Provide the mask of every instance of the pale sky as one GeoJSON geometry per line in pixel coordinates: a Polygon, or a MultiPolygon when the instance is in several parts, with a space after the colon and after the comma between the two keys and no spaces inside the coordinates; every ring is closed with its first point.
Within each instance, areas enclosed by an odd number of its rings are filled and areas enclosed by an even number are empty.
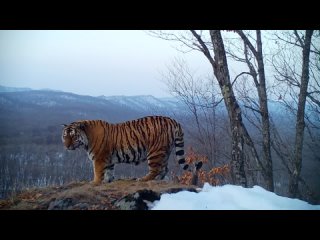
{"type": "Polygon", "coordinates": [[[10,31],[0,31],[0,85],[12,87],[26,87],[36,89],[49,88],[55,90],[60,90],[85,95],[97,96],[102,95],[110,96],[115,95],[152,95],[156,97],[165,97],[170,96],[166,86],[162,81],[161,72],[165,72],[169,63],[176,57],[186,58],[192,69],[204,75],[212,72],[210,65],[202,53],[195,51],[184,54],[176,50],[177,43],[156,38],[149,35],[144,31],[132,30],[128,31],[112,30],[87,31],[63,30],[40,30],[34,31],[30,30],[12,30],[10,31]]]}

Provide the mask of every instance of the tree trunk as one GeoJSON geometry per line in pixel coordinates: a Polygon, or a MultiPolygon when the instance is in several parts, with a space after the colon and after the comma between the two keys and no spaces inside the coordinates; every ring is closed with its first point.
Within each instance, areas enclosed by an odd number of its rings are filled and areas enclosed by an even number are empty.
{"type": "Polygon", "coordinates": [[[224,45],[220,31],[216,30],[211,30],[210,33],[214,51],[214,64],[212,64],[214,73],[219,83],[220,88],[223,95],[225,104],[228,111],[232,135],[232,151],[231,170],[234,184],[237,184],[246,187],[247,185],[247,180],[246,175],[244,169],[244,153],[243,144],[244,146],[243,129],[241,111],[234,94],[231,83],[229,74],[227,60],[224,45]]]}
{"type": "Polygon", "coordinates": [[[256,151],[252,142],[253,141],[247,141],[251,147],[255,157],[257,161],[258,166],[261,168],[261,172],[266,184],[266,189],[273,192],[274,191],[273,176],[273,171],[271,153],[270,127],[268,107],[268,101],[266,87],[265,71],[264,66],[262,47],[261,33],[260,29],[256,31],[257,41],[257,49],[255,49],[254,45],[250,42],[249,38],[244,34],[242,30],[237,30],[238,35],[241,37],[245,45],[245,57],[247,65],[253,78],[258,95],[259,99],[259,112],[261,116],[261,131],[263,140],[262,153],[263,157],[263,161],[260,161],[258,156],[256,155],[256,151]],[[252,52],[257,62],[258,66],[258,74],[256,71],[254,65],[250,62],[247,51],[247,47],[252,52]]]}
{"type": "Polygon", "coordinates": [[[311,41],[313,30],[306,30],[302,55],[303,53],[302,71],[300,89],[297,114],[296,125],[295,147],[294,151],[293,168],[292,175],[290,176],[289,189],[289,197],[297,197],[298,189],[298,183],[301,171],[302,163],[302,156],[304,133],[305,124],[304,120],[305,112],[305,108],[309,78],[309,61],[311,41]]]}
{"type": "Polygon", "coordinates": [[[258,69],[259,83],[257,87],[259,97],[261,117],[262,119],[262,125],[263,147],[263,156],[265,165],[264,168],[265,169],[264,178],[266,182],[266,188],[270,191],[274,192],[273,173],[273,167],[271,155],[270,125],[269,120],[268,101],[267,99],[266,84],[264,66],[262,48],[261,33],[258,29],[257,34],[257,57],[258,69]]]}

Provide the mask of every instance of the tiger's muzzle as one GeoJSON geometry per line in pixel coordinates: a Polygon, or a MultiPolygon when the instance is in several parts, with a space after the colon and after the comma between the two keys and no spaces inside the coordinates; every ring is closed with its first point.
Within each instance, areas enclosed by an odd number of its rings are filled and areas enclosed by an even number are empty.
{"type": "Polygon", "coordinates": [[[76,142],[67,147],[68,150],[74,150],[78,148],[82,145],[84,144],[80,141],[79,141],[77,142],[76,142]]]}

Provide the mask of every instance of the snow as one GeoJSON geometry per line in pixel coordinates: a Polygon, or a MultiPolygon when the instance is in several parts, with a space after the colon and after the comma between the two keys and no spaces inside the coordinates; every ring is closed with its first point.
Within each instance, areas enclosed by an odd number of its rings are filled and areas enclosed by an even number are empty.
{"type": "Polygon", "coordinates": [[[139,95],[135,96],[100,96],[100,98],[110,101],[114,103],[120,104],[133,109],[137,109],[147,111],[154,111],[164,109],[173,109],[178,110],[180,109],[179,104],[176,100],[176,102],[171,99],[169,100],[161,99],[154,97],[151,95],[139,95]]]}
{"type": "Polygon", "coordinates": [[[68,95],[60,95],[60,98],[68,100],[76,100],[76,98],[72,96],[68,95]]]}
{"type": "Polygon", "coordinates": [[[173,194],[162,194],[160,200],[153,202],[153,205],[149,205],[151,210],[320,210],[320,205],[313,205],[298,199],[293,199],[279,196],[274,193],[268,191],[259,186],[255,186],[251,188],[245,188],[240,186],[228,185],[213,187],[206,182],[200,192],[196,193],[195,192],[183,191],[173,194]]]}
{"type": "Polygon", "coordinates": [[[58,105],[57,104],[57,102],[56,101],[48,100],[47,101],[37,102],[34,101],[32,102],[40,106],[45,106],[50,107],[58,105]]]}

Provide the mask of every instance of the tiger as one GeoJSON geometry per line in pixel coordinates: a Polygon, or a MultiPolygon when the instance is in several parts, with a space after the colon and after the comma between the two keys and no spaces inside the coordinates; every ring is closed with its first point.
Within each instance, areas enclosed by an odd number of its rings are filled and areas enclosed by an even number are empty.
{"type": "Polygon", "coordinates": [[[69,125],[63,124],[62,139],[64,146],[67,150],[74,150],[81,147],[85,149],[89,158],[93,163],[94,177],[92,183],[98,186],[102,181],[111,182],[114,180],[114,165],[120,163],[125,163],[137,165],[147,160],[149,172],[144,176],[136,180],[140,181],[163,180],[168,171],[168,159],[174,146],[177,163],[183,165],[183,169],[187,170],[189,166],[185,161],[184,150],[184,133],[180,124],[175,120],[171,118],[163,116],[148,116],[139,119],[113,124],[103,120],[82,120],[70,123],[69,125]]]}

